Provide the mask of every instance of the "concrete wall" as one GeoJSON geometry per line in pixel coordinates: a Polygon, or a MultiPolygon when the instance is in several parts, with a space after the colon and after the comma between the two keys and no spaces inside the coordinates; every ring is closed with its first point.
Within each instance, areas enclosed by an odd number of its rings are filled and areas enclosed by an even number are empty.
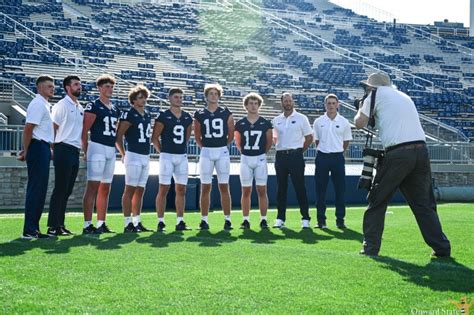
{"type": "MultiPolygon", "coordinates": [[[[27,180],[27,173],[26,164],[11,158],[0,158],[0,181],[0,209],[23,209],[27,180]]],[[[467,186],[474,187],[474,165],[432,165],[435,186],[444,187],[467,186]]],[[[367,191],[356,189],[358,176],[346,176],[346,199],[348,204],[365,204],[367,191]]],[[[68,204],[68,209],[82,209],[82,196],[83,196],[86,183],[86,170],[82,164],[73,193],[68,204]]],[[[124,175],[116,175],[112,184],[110,199],[110,208],[120,208],[121,196],[124,185],[124,175]]],[[[154,202],[158,187],[158,175],[150,176],[144,198],[144,209],[154,209],[154,202]]],[[[199,179],[191,178],[188,185],[187,204],[187,209],[194,210],[198,209],[199,179]]],[[[234,175],[230,180],[231,191],[234,209],[240,209],[240,184],[238,176],[234,175]]],[[[268,193],[271,207],[275,205],[276,197],[276,176],[269,176],[268,193]]],[[[313,176],[306,176],[306,185],[309,201],[312,206],[315,200],[314,180],[313,176]]],[[[219,209],[219,197],[216,180],[214,178],[212,196],[212,204],[219,209]]],[[[51,166],[48,193],[46,202],[48,206],[53,187],[54,179],[54,170],[51,166]]],[[[290,180],[288,192],[288,203],[296,206],[296,198],[290,180]]],[[[332,185],[330,181],[327,198],[329,204],[333,203],[334,195],[332,185]]],[[[397,202],[403,202],[403,197],[398,193],[393,199],[397,202]]],[[[168,199],[168,205],[173,206],[173,191],[168,199]]],[[[257,199],[254,191],[253,202],[257,206],[257,199]]]]}

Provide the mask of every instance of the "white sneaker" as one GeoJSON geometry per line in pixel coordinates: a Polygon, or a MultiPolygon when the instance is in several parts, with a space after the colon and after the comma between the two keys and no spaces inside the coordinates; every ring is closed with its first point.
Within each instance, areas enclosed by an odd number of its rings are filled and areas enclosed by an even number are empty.
{"type": "Polygon", "coordinates": [[[283,221],[280,219],[276,219],[275,224],[274,223],[273,228],[280,228],[284,227],[284,221],[283,221]]]}
{"type": "Polygon", "coordinates": [[[309,220],[303,219],[301,225],[302,228],[305,229],[309,229],[310,227],[310,225],[309,220]]]}

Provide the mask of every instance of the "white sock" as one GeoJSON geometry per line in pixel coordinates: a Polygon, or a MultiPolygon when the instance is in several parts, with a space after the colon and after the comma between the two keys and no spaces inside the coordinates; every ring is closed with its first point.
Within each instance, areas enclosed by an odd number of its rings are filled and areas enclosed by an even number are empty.
{"type": "Polygon", "coordinates": [[[106,222],[102,220],[97,220],[97,228],[101,227],[101,226],[106,222]]]}
{"type": "Polygon", "coordinates": [[[207,223],[208,221],[208,216],[203,216],[202,215],[201,220],[207,223]]]}
{"type": "Polygon", "coordinates": [[[140,223],[141,222],[140,215],[136,215],[138,216],[133,216],[133,222],[134,226],[137,226],[139,222],[140,223]]]}
{"type": "Polygon", "coordinates": [[[245,221],[249,221],[249,216],[243,216],[243,220],[245,221]]]}
{"type": "Polygon", "coordinates": [[[261,216],[261,220],[267,220],[267,217],[265,216],[261,216]]]}
{"type": "Polygon", "coordinates": [[[183,217],[177,217],[177,224],[178,224],[183,221],[183,217]]]}
{"type": "Polygon", "coordinates": [[[230,221],[231,221],[231,216],[229,215],[225,215],[225,220],[230,221]]]}
{"type": "Polygon", "coordinates": [[[159,218],[161,217],[159,217],[158,220],[159,222],[163,222],[164,224],[164,217],[159,218]]]}
{"type": "Polygon", "coordinates": [[[92,221],[84,221],[84,228],[85,228],[89,227],[92,223],[92,221]]]}
{"type": "Polygon", "coordinates": [[[124,217],[124,222],[126,228],[129,224],[130,223],[132,222],[132,219],[129,215],[128,217],[124,217]]]}

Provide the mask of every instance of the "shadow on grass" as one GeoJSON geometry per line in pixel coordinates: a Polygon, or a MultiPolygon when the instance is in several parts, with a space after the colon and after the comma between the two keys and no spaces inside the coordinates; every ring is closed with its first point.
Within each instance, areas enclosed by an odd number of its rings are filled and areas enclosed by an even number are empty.
{"type": "Polygon", "coordinates": [[[382,267],[400,274],[404,280],[423,287],[427,287],[435,291],[451,291],[469,294],[474,292],[474,270],[455,261],[455,258],[442,258],[432,259],[427,265],[422,266],[388,257],[373,257],[371,258],[382,264],[382,267]]]}
{"type": "Polygon", "coordinates": [[[363,234],[360,233],[351,229],[347,228],[348,229],[339,230],[341,229],[334,230],[326,229],[323,231],[337,239],[344,240],[354,240],[362,242],[363,240],[363,234]]]}
{"type": "Polygon", "coordinates": [[[156,232],[151,234],[147,237],[138,238],[135,242],[143,244],[150,243],[151,247],[160,248],[168,247],[170,243],[176,243],[183,242],[184,240],[184,233],[181,231],[174,231],[170,233],[156,232]]]}
{"type": "Polygon", "coordinates": [[[321,235],[316,233],[310,228],[306,229],[302,229],[298,232],[288,228],[282,228],[281,230],[284,235],[284,238],[301,240],[303,243],[308,244],[316,244],[318,241],[329,240],[333,238],[332,236],[321,235]]]}
{"type": "Polygon", "coordinates": [[[220,246],[225,243],[235,242],[238,238],[231,235],[229,231],[223,230],[217,233],[213,234],[208,230],[201,230],[194,236],[190,237],[186,239],[186,241],[193,242],[198,242],[199,246],[208,247],[216,247],[220,246]]]}
{"type": "Polygon", "coordinates": [[[72,237],[64,238],[53,238],[37,240],[25,240],[18,238],[7,243],[0,244],[0,256],[17,256],[22,255],[31,250],[37,248],[42,249],[47,254],[65,254],[70,252],[71,248],[87,246],[91,245],[100,250],[120,249],[123,244],[130,243],[137,239],[138,234],[134,233],[122,234],[124,233],[119,233],[110,237],[106,237],[98,235],[76,235],[72,237]]]}
{"type": "Polygon", "coordinates": [[[274,244],[276,240],[279,240],[284,239],[284,236],[274,234],[270,229],[261,229],[260,231],[256,231],[249,229],[245,229],[242,233],[238,238],[241,239],[249,240],[253,241],[250,243],[263,244],[274,244]]]}

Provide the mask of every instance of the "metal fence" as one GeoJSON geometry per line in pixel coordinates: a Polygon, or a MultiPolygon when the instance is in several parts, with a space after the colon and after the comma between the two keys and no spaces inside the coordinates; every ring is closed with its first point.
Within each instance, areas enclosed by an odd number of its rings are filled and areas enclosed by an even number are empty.
{"type": "MultiPolygon", "coordinates": [[[[474,143],[450,142],[446,143],[428,143],[428,147],[431,160],[434,163],[467,164],[474,164],[474,143]]],[[[19,152],[22,148],[23,126],[14,126],[8,125],[6,126],[0,126],[0,152],[4,153],[15,152],[19,152]]],[[[349,162],[362,162],[362,153],[365,143],[360,141],[351,142],[346,152],[346,160],[349,162]]],[[[195,138],[191,138],[188,147],[188,155],[192,161],[198,157],[200,151],[194,139],[195,138]]],[[[316,149],[313,144],[305,153],[305,159],[309,161],[313,161],[316,155],[316,149]]],[[[230,155],[232,159],[237,159],[240,155],[234,143],[230,145],[230,155]]],[[[275,152],[273,148],[268,155],[271,162],[274,158],[275,152]]],[[[374,146],[379,149],[383,148],[380,143],[375,143],[374,146]]],[[[157,152],[151,146],[151,154],[156,156],[157,152]]]]}

